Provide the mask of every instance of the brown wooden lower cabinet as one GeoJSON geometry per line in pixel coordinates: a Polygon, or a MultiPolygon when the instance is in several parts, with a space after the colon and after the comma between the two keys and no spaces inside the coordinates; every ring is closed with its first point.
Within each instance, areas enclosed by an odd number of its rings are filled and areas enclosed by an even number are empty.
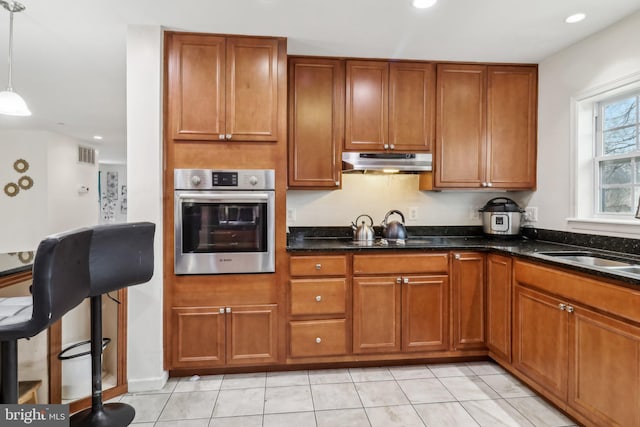
{"type": "Polygon", "coordinates": [[[452,318],[453,348],[457,350],[468,349],[486,349],[485,338],[485,302],[486,298],[485,291],[485,255],[477,252],[455,252],[453,256],[451,272],[452,318]]]}
{"type": "Polygon", "coordinates": [[[353,353],[374,353],[406,351],[422,351],[445,350],[449,348],[449,324],[448,320],[449,290],[448,276],[396,275],[394,276],[359,277],[353,279],[354,298],[353,309],[353,353]]]}
{"type": "Polygon", "coordinates": [[[486,339],[487,346],[490,350],[492,357],[506,362],[511,364],[511,311],[512,261],[510,257],[494,254],[487,255],[486,270],[486,330],[487,334],[486,339]]]}
{"type": "Polygon", "coordinates": [[[181,368],[213,367],[225,365],[251,365],[277,362],[277,311],[277,304],[266,304],[262,305],[254,305],[195,307],[173,307],[172,312],[173,323],[175,330],[172,339],[172,368],[181,368]]]}
{"type": "Polygon", "coordinates": [[[527,376],[561,399],[566,401],[567,393],[568,345],[568,318],[566,312],[560,309],[561,300],[521,286],[515,285],[514,292],[513,366],[527,376]]]}
{"type": "MultiPolygon", "coordinates": [[[[516,269],[513,304],[513,366],[529,384],[551,394],[567,405],[567,410],[572,414],[584,417],[587,425],[602,426],[640,426],[640,327],[611,315],[599,312],[580,303],[575,303],[575,299],[591,299],[590,293],[599,284],[587,279],[565,273],[556,273],[551,269],[526,265],[521,270],[516,269]],[[551,294],[533,287],[554,285],[554,291],[561,293],[571,289],[570,282],[582,284],[579,294],[572,294],[572,298],[551,294]]],[[[639,297],[635,292],[629,291],[629,300],[639,297]]]]}
{"type": "Polygon", "coordinates": [[[290,344],[289,353],[291,357],[305,357],[322,356],[343,355],[347,353],[347,336],[346,319],[324,319],[326,320],[290,321],[290,344]]]}

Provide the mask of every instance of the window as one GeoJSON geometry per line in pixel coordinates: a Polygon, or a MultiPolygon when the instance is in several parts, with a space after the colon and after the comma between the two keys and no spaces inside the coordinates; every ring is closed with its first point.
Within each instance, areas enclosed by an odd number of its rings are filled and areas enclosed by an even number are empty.
{"type": "Polygon", "coordinates": [[[595,176],[597,177],[596,214],[614,217],[621,217],[634,215],[640,194],[640,90],[630,94],[605,99],[597,103],[596,132],[596,139],[595,176]]]}

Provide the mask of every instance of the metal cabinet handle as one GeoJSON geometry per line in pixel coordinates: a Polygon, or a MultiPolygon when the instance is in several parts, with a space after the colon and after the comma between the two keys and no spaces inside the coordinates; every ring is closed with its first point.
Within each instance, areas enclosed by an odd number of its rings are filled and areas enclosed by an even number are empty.
{"type": "Polygon", "coordinates": [[[223,134],[219,134],[219,140],[225,140],[225,135],[223,134]]]}
{"type": "Polygon", "coordinates": [[[492,187],[492,183],[491,182],[487,182],[489,183],[486,183],[487,188],[488,187],[492,187]]]}
{"type": "Polygon", "coordinates": [[[231,313],[232,311],[231,307],[226,307],[225,312],[227,313],[231,313]]]}
{"type": "Polygon", "coordinates": [[[315,265],[315,269],[317,270],[321,270],[322,266],[320,263],[318,263],[315,265]]]}
{"type": "Polygon", "coordinates": [[[226,140],[231,140],[232,138],[232,134],[226,134],[226,140]]]}
{"type": "Polygon", "coordinates": [[[316,343],[320,344],[322,340],[321,339],[320,337],[316,337],[315,342],[316,340],[316,343]]]}
{"type": "Polygon", "coordinates": [[[384,144],[383,148],[384,146],[384,149],[389,149],[389,144],[384,144]]]}
{"type": "Polygon", "coordinates": [[[574,307],[570,306],[567,306],[566,310],[569,314],[570,313],[574,312],[574,307]]]}
{"type": "Polygon", "coordinates": [[[459,254],[455,254],[454,257],[454,259],[459,260],[461,259],[461,255],[459,254]]]}
{"type": "Polygon", "coordinates": [[[483,187],[487,187],[487,183],[486,182],[482,182],[481,185],[483,187]]]}
{"type": "Polygon", "coordinates": [[[322,296],[321,295],[317,295],[315,298],[315,299],[317,302],[321,302],[322,298],[322,296]]]}
{"type": "Polygon", "coordinates": [[[563,311],[567,309],[567,308],[566,304],[560,303],[559,305],[559,309],[563,311]]]}
{"type": "Polygon", "coordinates": [[[224,314],[225,313],[225,309],[224,308],[220,308],[219,311],[220,314],[224,314]]]}
{"type": "Polygon", "coordinates": [[[397,277],[396,279],[396,283],[399,284],[403,283],[402,282],[402,278],[401,277],[397,277]]]}
{"type": "Polygon", "coordinates": [[[408,284],[409,282],[409,278],[405,277],[404,279],[403,277],[403,282],[404,284],[408,284]]]}
{"type": "Polygon", "coordinates": [[[394,144],[390,144],[390,146],[389,146],[391,150],[394,150],[395,149],[395,145],[394,144]]]}
{"type": "Polygon", "coordinates": [[[335,181],[335,185],[338,186],[340,186],[340,181],[335,181]]]}

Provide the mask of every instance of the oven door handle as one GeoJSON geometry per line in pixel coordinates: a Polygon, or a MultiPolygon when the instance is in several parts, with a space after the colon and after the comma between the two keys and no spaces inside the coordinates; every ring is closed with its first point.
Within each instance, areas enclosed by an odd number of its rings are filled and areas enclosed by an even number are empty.
{"type": "Polygon", "coordinates": [[[176,196],[180,199],[187,199],[210,200],[268,200],[269,194],[262,193],[250,194],[210,194],[188,193],[181,193],[176,196]]]}

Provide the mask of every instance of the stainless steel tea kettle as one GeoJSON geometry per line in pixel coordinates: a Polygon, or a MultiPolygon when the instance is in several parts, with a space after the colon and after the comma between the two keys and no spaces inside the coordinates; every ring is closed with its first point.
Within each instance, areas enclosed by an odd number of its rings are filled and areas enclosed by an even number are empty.
{"type": "Polygon", "coordinates": [[[352,222],[353,236],[354,241],[362,241],[373,242],[375,237],[374,235],[373,220],[370,216],[366,214],[362,214],[356,218],[355,222],[352,222]],[[368,226],[363,219],[359,225],[358,220],[363,217],[365,217],[369,219],[370,224],[368,226]]]}
{"type": "Polygon", "coordinates": [[[383,238],[390,240],[404,240],[407,238],[407,234],[406,229],[404,224],[405,220],[404,215],[400,211],[396,210],[391,210],[386,214],[384,219],[382,223],[382,234],[383,238]],[[394,221],[388,222],[388,218],[393,214],[398,214],[401,218],[403,222],[394,221]]]}

